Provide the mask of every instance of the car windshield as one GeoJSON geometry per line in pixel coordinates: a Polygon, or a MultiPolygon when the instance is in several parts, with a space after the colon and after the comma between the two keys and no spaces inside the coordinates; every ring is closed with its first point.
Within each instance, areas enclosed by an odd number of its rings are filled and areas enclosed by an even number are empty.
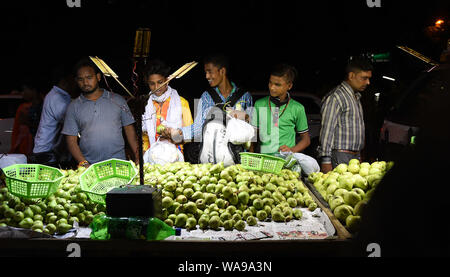
{"type": "Polygon", "coordinates": [[[320,114],[320,107],[313,99],[306,97],[296,96],[291,97],[303,105],[305,109],[305,113],[310,114],[320,114]]]}
{"type": "Polygon", "coordinates": [[[414,126],[418,126],[424,111],[426,111],[429,106],[433,104],[434,99],[441,93],[441,87],[446,87],[445,83],[447,79],[448,69],[447,71],[443,70],[439,71],[434,71],[427,73],[422,73],[403,93],[396,101],[396,109],[387,115],[387,119],[400,123],[414,126]]]}

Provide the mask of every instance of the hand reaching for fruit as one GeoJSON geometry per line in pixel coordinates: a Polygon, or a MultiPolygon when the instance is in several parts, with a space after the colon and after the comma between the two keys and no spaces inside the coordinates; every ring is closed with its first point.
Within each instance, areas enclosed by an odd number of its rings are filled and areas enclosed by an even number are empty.
{"type": "Polygon", "coordinates": [[[164,131],[165,130],[165,126],[162,124],[161,124],[157,126],[156,131],[157,133],[161,135],[164,131]]]}
{"type": "Polygon", "coordinates": [[[229,110],[229,115],[237,119],[243,120],[244,121],[249,122],[249,116],[246,112],[237,110],[231,110],[230,112],[229,110]]]}
{"type": "Polygon", "coordinates": [[[292,148],[291,148],[285,145],[281,145],[283,146],[280,146],[279,151],[284,152],[296,152],[292,150],[294,149],[292,148]]]}
{"type": "Polygon", "coordinates": [[[181,130],[180,129],[176,129],[169,127],[164,127],[164,129],[162,129],[160,134],[161,136],[169,139],[175,143],[176,144],[181,143],[183,140],[183,134],[181,130]]]}

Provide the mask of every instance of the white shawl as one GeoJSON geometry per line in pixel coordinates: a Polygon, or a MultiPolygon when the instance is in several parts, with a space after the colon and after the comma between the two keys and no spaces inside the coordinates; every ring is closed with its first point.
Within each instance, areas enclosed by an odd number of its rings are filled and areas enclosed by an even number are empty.
{"type": "Polygon", "coordinates": [[[153,104],[153,100],[159,103],[164,103],[170,96],[170,100],[169,107],[167,113],[166,119],[161,118],[161,124],[168,127],[175,128],[182,128],[182,109],[180,97],[175,89],[174,89],[169,86],[168,87],[167,91],[159,97],[154,94],[151,95],[147,104],[145,110],[142,120],[143,120],[142,129],[143,131],[147,131],[149,140],[151,146],[155,141],[156,129],[156,119],[157,121],[156,112],[153,104]]]}

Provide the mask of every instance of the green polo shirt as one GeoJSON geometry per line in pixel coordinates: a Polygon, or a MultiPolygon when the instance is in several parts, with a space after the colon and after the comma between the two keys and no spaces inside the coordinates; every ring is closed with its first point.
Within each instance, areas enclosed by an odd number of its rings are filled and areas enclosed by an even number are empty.
{"type": "Polygon", "coordinates": [[[306,116],[304,106],[298,102],[292,99],[286,104],[279,107],[278,115],[278,120],[276,120],[276,107],[274,103],[271,102],[269,107],[269,96],[268,96],[256,101],[254,107],[252,119],[252,125],[258,128],[259,132],[259,139],[261,143],[261,153],[270,154],[279,153],[279,146],[286,145],[290,147],[296,146],[296,133],[303,133],[308,131],[307,117],[306,116]],[[279,126],[275,126],[277,122],[279,126]]]}

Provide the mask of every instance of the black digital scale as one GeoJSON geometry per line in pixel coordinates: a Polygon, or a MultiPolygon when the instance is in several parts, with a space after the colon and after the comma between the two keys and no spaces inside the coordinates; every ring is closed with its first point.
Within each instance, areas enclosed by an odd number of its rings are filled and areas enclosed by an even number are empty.
{"type": "Polygon", "coordinates": [[[106,215],[112,217],[154,217],[161,218],[162,212],[162,196],[161,191],[154,187],[143,185],[128,185],[126,186],[118,187],[111,190],[106,194],[106,215]]]}

